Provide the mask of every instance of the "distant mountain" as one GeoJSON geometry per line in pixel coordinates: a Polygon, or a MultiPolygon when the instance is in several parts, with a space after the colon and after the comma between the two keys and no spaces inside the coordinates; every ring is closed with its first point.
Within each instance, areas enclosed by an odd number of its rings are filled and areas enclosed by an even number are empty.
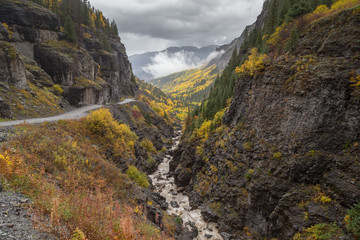
{"type": "Polygon", "coordinates": [[[214,45],[199,48],[191,46],[177,47],[171,47],[166,49],[162,51],[153,52],[149,52],[141,54],[136,54],[128,57],[132,64],[134,74],[139,78],[146,81],[171,74],[171,73],[183,71],[188,69],[193,68],[199,67],[204,64],[211,60],[213,58],[220,54],[216,49],[220,46],[214,45]]]}

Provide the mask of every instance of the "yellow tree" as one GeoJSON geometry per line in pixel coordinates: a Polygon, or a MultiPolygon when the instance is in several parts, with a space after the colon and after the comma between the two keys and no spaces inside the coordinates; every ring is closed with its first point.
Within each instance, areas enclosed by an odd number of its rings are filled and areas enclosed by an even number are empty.
{"type": "Polygon", "coordinates": [[[258,71],[260,71],[264,69],[264,61],[267,55],[258,53],[258,52],[257,48],[254,48],[250,50],[250,56],[248,57],[248,61],[247,59],[242,66],[236,68],[235,71],[238,74],[247,73],[251,76],[252,76],[258,71]]]}

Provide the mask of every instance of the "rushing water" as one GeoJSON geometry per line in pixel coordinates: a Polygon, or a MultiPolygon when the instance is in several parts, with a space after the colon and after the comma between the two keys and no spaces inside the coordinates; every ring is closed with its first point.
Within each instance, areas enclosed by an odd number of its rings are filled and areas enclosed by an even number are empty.
{"type": "MultiPolygon", "coordinates": [[[[156,189],[166,200],[169,205],[167,212],[169,214],[175,214],[179,216],[183,219],[184,226],[189,221],[194,223],[198,229],[199,233],[196,239],[199,240],[204,240],[208,239],[215,240],[219,240],[223,239],[219,234],[216,228],[216,223],[209,223],[205,222],[201,214],[200,209],[192,209],[189,203],[189,198],[185,195],[176,191],[177,187],[174,182],[174,177],[169,175],[169,164],[172,158],[170,155],[166,155],[163,161],[159,166],[157,171],[153,174],[150,177],[156,189]],[[179,205],[177,206],[173,202],[174,208],[170,203],[174,201],[179,205]]],[[[180,131],[177,137],[173,138],[174,146],[173,144],[172,150],[176,149],[179,143],[180,139],[180,131]]]]}

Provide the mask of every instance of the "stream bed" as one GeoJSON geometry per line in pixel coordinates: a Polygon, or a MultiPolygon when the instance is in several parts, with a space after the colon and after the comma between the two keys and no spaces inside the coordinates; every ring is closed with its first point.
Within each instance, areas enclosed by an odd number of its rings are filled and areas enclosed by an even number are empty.
{"type": "MultiPolygon", "coordinates": [[[[198,236],[194,239],[199,240],[204,240],[208,239],[213,240],[219,240],[223,239],[219,233],[216,227],[216,223],[209,223],[205,222],[201,214],[201,209],[192,209],[189,203],[189,197],[181,193],[177,192],[177,187],[174,182],[174,177],[169,174],[169,164],[173,156],[167,155],[158,167],[157,171],[153,174],[149,176],[152,180],[152,182],[155,187],[157,192],[159,192],[161,196],[165,197],[167,202],[169,205],[167,212],[170,215],[174,214],[180,216],[182,219],[185,227],[187,222],[191,222],[194,223],[198,230],[198,236]]],[[[177,136],[173,140],[174,144],[171,150],[175,150],[178,146],[181,136],[181,132],[177,132],[177,136]]]]}

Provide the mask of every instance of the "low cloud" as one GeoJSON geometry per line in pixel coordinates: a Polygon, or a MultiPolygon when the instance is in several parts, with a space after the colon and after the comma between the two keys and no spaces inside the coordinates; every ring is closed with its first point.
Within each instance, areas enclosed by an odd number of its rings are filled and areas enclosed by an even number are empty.
{"type": "Polygon", "coordinates": [[[197,68],[207,63],[214,58],[219,56],[223,54],[223,51],[219,52],[215,51],[209,54],[207,58],[203,60],[195,56],[193,52],[183,51],[178,52],[174,53],[170,53],[167,51],[161,52],[157,54],[152,58],[152,62],[144,67],[143,66],[143,71],[153,76],[153,78],[157,78],[161,77],[166,76],[173,73],[183,71],[188,69],[197,68]]]}
{"type": "Polygon", "coordinates": [[[231,42],[235,37],[239,37],[245,26],[254,22],[261,11],[263,0],[154,0],[150,1],[142,0],[89,0],[95,7],[101,9],[108,18],[115,19],[119,29],[119,33],[123,40],[127,49],[129,55],[162,49],[172,46],[205,46],[213,44],[218,45],[231,42]]]}
{"type": "Polygon", "coordinates": [[[209,62],[213,59],[217,58],[224,54],[226,52],[223,50],[219,51],[215,51],[209,54],[209,55],[204,62],[204,63],[208,63],[209,62]]]}

